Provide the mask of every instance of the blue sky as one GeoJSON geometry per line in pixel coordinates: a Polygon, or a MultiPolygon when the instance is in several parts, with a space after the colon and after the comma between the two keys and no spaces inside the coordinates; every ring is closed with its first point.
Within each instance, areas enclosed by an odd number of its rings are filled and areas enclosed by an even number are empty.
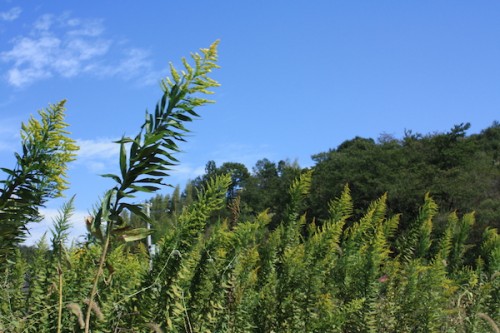
{"type": "MultiPolygon", "coordinates": [[[[71,165],[69,172],[71,187],[66,196],[77,194],[73,236],[83,232],[83,217],[112,182],[97,175],[117,170],[117,145],[110,143],[123,135],[136,135],[147,108],[152,109],[160,95],[159,80],[168,74],[168,63],[180,64],[180,58],[219,39],[220,69],[212,76],[222,84],[214,96],[218,103],[198,110],[203,117],[190,125],[192,132],[178,157],[181,163],[168,181],[182,185],[203,172],[206,162],[213,159],[219,165],[226,161],[243,162],[250,168],[261,158],[277,161],[284,159],[297,160],[301,166],[312,166],[311,155],[328,150],[357,135],[376,138],[383,132],[401,137],[406,129],[422,133],[445,131],[462,122],[472,122],[470,133],[476,133],[500,118],[500,1],[495,1],[236,1],[90,1],[81,2],[0,0],[0,166],[13,167],[13,154],[19,147],[19,124],[49,104],[67,98],[67,117],[73,137],[81,146],[78,160],[71,165]]],[[[42,212],[48,217],[43,223],[33,226],[28,244],[39,238],[62,201],[54,200],[42,212]]]]}

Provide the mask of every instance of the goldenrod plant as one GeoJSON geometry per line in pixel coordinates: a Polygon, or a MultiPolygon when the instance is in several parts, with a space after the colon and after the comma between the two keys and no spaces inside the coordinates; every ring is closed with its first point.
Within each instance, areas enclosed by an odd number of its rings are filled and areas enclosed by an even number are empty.
{"type": "Polygon", "coordinates": [[[201,49],[202,55],[196,53],[192,55],[194,67],[189,64],[187,60],[183,59],[184,69],[180,74],[171,63],[170,70],[172,78],[167,78],[161,82],[163,94],[155,109],[154,113],[150,114],[146,111],[146,119],[139,132],[134,138],[124,137],[117,142],[120,146],[119,163],[120,175],[109,174],[103,175],[114,180],[118,184],[106,192],[100,205],[88,225],[89,230],[102,244],[102,252],[97,271],[89,297],[85,320],[85,332],[89,332],[91,311],[98,288],[98,284],[104,269],[106,259],[112,236],[117,236],[126,242],[134,241],[146,238],[150,231],[145,228],[131,228],[124,221],[121,215],[126,209],[149,223],[149,217],[144,213],[141,205],[126,201],[135,198],[135,193],[140,192],[152,193],[159,190],[168,171],[178,160],[172,155],[179,150],[176,141],[184,141],[184,135],[189,130],[183,125],[199,115],[193,110],[212,101],[197,96],[212,93],[210,89],[219,85],[216,81],[208,77],[211,71],[217,67],[217,41],[207,49],[201,49]],[[130,147],[127,153],[127,143],[130,147]],[[102,226],[105,230],[102,235],[102,226]]]}
{"type": "Polygon", "coordinates": [[[22,124],[21,135],[22,152],[15,154],[16,164],[13,169],[0,168],[8,177],[0,182],[0,265],[4,262],[15,246],[25,238],[28,223],[40,221],[39,208],[43,206],[48,199],[62,196],[63,192],[67,188],[68,184],[66,173],[69,163],[75,159],[75,153],[78,148],[66,129],[68,125],[64,122],[65,114],[65,100],[38,112],[41,119],[31,117],[27,124],[22,124]]]}
{"type": "MultiPolygon", "coordinates": [[[[63,206],[49,239],[43,238],[28,255],[15,246],[27,222],[35,217],[34,210],[43,200],[35,202],[14,222],[5,223],[6,239],[16,231],[0,270],[0,332],[139,332],[226,333],[318,332],[498,332],[500,301],[500,238],[496,229],[488,227],[473,252],[468,240],[475,222],[475,213],[451,213],[444,228],[435,230],[439,207],[430,194],[425,194],[418,216],[401,227],[402,215],[392,213],[388,192],[377,198],[365,209],[357,207],[347,184],[340,196],[326,204],[327,217],[312,216],[310,198],[315,170],[292,169],[296,177],[281,194],[283,204],[254,214],[243,210],[244,183],[235,186],[235,175],[215,172],[181,194],[179,189],[168,199],[152,198],[152,217],[147,216],[134,198],[138,192],[155,193],[163,184],[168,172],[177,161],[174,155],[187,130],[184,124],[199,115],[193,110],[209,101],[199,98],[218,84],[207,76],[216,67],[216,44],[193,56],[194,66],[183,60],[185,70],[180,72],[172,67],[171,78],[162,82],[163,94],[154,112],[147,115],[138,135],[118,140],[120,174],[103,175],[116,181],[87,221],[90,237],[84,244],[67,244],[67,230],[73,199],[63,206]],[[159,227],[155,232],[156,253],[150,253],[143,242],[149,231],[141,226],[145,221],[159,227]],[[172,214],[154,214],[168,209],[172,214]]],[[[20,185],[12,201],[3,206],[2,217],[12,216],[19,197],[31,186],[43,189],[41,199],[60,194],[64,168],[25,178],[31,185],[20,185]]],[[[4,183],[7,189],[20,182],[15,176],[25,174],[27,164],[21,164],[4,183]]],[[[74,146],[67,146],[62,160],[70,161],[74,146]]],[[[43,170],[50,166],[34,164],[43,170]]]]}

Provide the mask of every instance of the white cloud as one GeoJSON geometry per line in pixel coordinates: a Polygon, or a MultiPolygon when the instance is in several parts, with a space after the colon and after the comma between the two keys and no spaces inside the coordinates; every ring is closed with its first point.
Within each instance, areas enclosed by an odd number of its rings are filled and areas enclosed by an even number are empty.
{"type": "MultiPolygon", "coordinates": [[[[29,234],[27,239],[25,240],[24,245],[34,245],[46,234],[48,240],[50,239],[51,235],[50,229],[54,228],[53,227],[53,220],[59,215],[59,211],[56,209],[51,209],[47,208],[45,209],[41,209],[40,213],[43,217],[42,221],[38,223],[32,223],[28,224],[29,234]]],[[[89,215],[88,212],[82,211],[75,211],[70,219],[71,227],[69,231],[69,242],[75,241],[82,236],[86,234],[86,229],[84,221],[85,217],[89,215]]]]}
{"type": "Polygon", "coordinates": [[[41,16],[34,22],[33,26],[35,30],[42,31],[48,31],[52,25],[53,23],[53,15],[47,14],[45,14],[41,16]]]}
{"type": "Polygon", "coordinates": [[[205,166],[194,166],[187,163],[182,163],[172,167],[172,170],[170,171],[171,179],[166,180],[166,182],[184,183],[197,177],[205,173],[205,166]]]}
{"type": "Polygon", "coordinates": [[[41,69],[29,68],[24,70],[20,70],[17,68],[13,68],[7,72],[8,81],[12,86],[20,87],[37,80],[50,77],[50,73],[41,69]]]}
{"type": "Polygon", "coordinates": [[[109,163],[105,163],[97,161],[92,161],[92,160],[85,163],[86,168],[93,173],[97,174],[104,173],[107,168],[108,164],[109,163]]]}
{"type": "Polygon", "coordinates": [[[77,140],[77,144],[80,148],[78,152],[76,163],[85,165],[86,168],[93,173],[101,173],[115,165],[119,154],[120,145],[113,142],[117,139],[96,139],[94,140],[77,140]]]}
{"type": "Polygon", "coordinates": [[[27,34],[19,36],[11,40],[12,48],[6,51],[0,52],[0,60],[11,64],[5,75],[10,86],[23,87],[37,81],[54,77],[70,78],[83,74],[90,74],[101,78],[116,77],[126,80],[137,80],[144,84],[149,84],[157,82],[152,77],[158,72],[154,70],[149,52],[139,48],[131,48],[118,50],[112,49],[112,45],[123,48],[125,45],[114,44],[112,40],[104,36],[105,29],[102,20],[73,18],[68,14],[64,14],[57,17],[50,14],[41,15],[33,24],[31,31],[27,34]],[[120,54],[115,61],[108,60],[112,52],[120,54]]]}
{"type": "Polygon", "coordinates": [[[119,144],[115,143],[116,139],[96,139],[94,140],[77,140],[77,144],[80,146],[80,150],[78,152],[78,158],[85,159],[91,159],[95,158],[102,159],[107,159],[118,156],[119,150],[119,144]]]}
{"type": "Polygon", "coordinates": [[[34,28],[30,36],[17,37],[13,41],[13,46],[11,50],[0,53],[0,57],[4,62],[14,63],[7,73],[7,80],[11,85],[19,87],[27,85],[32,82],[58,75],[65,77],[71,77],[81,73],[89,61],[97,59],[107,53],[111,42],[103,39],[98,38],[102,28],[97,27],[98,23],[94,22],[82,22],[76,26],[65,24],[61,24],[63,28],[70,28],[66,35],[58,35],[51,29],[55,19],[50,15],[44,15],[33,24],[34,28]],[[86,34],[81,31],[90,30],[86,34]]]}
{"type": "Polygon", "coordinates": [[[165,71],[154,70],[150,54],[147,50],[136,48],[135,48],[122,51],[122,57],[112,64],[92,64],[85,69],[90,72],[96,73],[96,75],[102,78],[107,77],[118,77],[128,81],[134,79],[143,85],[149,85],[158,83],[159,79],[165,71]]]}
{"type": "Polygon", "coordinates": [[[70,30],[66,33],[70,36],[79,36],[96,37],[101,35],[104,31],[104,27],[101,20],[88,20],[85,24],[81,24],[81,20],[77,19],[71,19],[67,21],[68,26],[75,27],[75,29],[70,30]]]}
{"type": "Polygon", "coordinates": [[[0,21],[8,21],[8,22],[16,20],[20,15],[22,11],[23,10],[19,7],[15,7],[5,12],[0,12],[0,21]]]}
{"type": "Polygon", "coordinates": [[[116,68],[116,73],[128,77],[134,76],[141,71],[147,70],[151,70],[151,63],[148,52],[140,49],[131,49],[126,52],[125,58],[123,58],[116,68]]]}

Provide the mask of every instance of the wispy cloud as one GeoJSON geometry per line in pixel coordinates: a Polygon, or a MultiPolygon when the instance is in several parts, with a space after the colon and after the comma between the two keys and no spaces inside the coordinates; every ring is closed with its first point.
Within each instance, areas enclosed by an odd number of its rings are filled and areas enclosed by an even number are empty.
{"type": "Polygon", "coordinates": [[[83,159],[87,158],[91,158],[108,159],[112,157],[116,157],[119,151],[119,144],[115,143],[113,139],[100,139],[90,140],[77,140],[77,144],[80,146],[80,150],[78,152],[78,157],[83,159]]]}
{"type": "MultiPolygon", "coordinates": [[[[59,215],[59,211],[56,209],[45,209],[41,209],[40,213],[43,217],[42,221],[38,223],[31,223],[27,225],[29,232],[28,238],[25,240],[24,245],[34,245],[46,234],[48,240],[50,239],[51,235],[50,231],[53,227],[53,222],[55,218],[59,215]]],[[[75,211],[70,219],[71,227],[69,231],[69,242],[76,240],[82,236],[86,234],[86,229],[84,220],[86,216],[89,216],[88,212],[82,211],[75,211]]]]}
{"type": "Polygon", "coordinates": [[[6,21],[8,22],[16,20],[20,15],[22,13],[22,9],[19,7],[14,7],[9,10],[5,12],[0,12],[0,21],[6,21]]]}
{"type": "Polygon", "coordinates": [[[182,163],[171,168],[173,169],[169,172],[170,176],[164,181],[174,186],[179,185],[183,185],[199,176],[203,175],[205,172],[205,165],[196,166],[189,163],[182,163]]]}
{"type": "Polygon", "coordinates": [[[204,174],[205,172],[205,166],[192,166],[194,165],[184,163],[173,167],[171,173],[178,176],[183,176],[188,178],[192,177],[196,177],[204,174]]]}
{"type": "Polygon", "coordinates": [[[56,75],[64,77],[72,77],[81,73],[90,61],[94,61],[108,52],[111,42],[99,37],[103,29],[98,21],[81,21],[75,22],[71,19],[64,20],[50,15],[43,15],[33,24],[33,28],[28,36],[19,36],[12,41],[13,45],[11,50],[0,53],[1,60],[14,64],[7,72],[7,79],[10,84],[17,87],[25,86],[35,81],[48,78],[56,75]],[[58,29],[52,27],[56,24],[58,29]]]}
{"type": "Polygon", "coordinates": [[[146,50],[138,48],[130,48],[132,49],[123,50],[120,58],[114,64],[104,63],[97,63],[87,66],[85,70],[92,73],[102,78],[111,77],[118,77],[127,80],[137,79],[138,83],[145,85],[153,84],[158,82],[158,79],[164,71],[155,70],[152,62],[150,53],[146,50]]]}
{"type": "Polygon", "coordinates": [[[6,51],[0,52],[0,60],[12,64],[5,74],[9,84],[16,87],[23,87],[37,81],[55,77],[71,78],[83,74],[89,74],[98,77],[118,77],[125,80],[136,79],[146,84],[153,83],[152,74],[155,73],[149,52],[139,48],[129,47],[125,44],[113,43],[112,39],[105,35],[105,30],[102,20],[73,18],[68,13],[58,16],[46,14],[39,17],[32,25],[29,32],[11,40],[12,48],[6,51]],[[113,61],[108,58],[115,57],[113,61]]]}
{"type": "Polygon", "coordinates": [[[77,163],[82,164],[90,171],[94,173],[99,173],[104,172],[116,164],[116,160],[119,153],[120,146],[113,142],[117,139],[98,139],[92,140],[86,139],[88,140],[76,140],[80,148],[78,152],[77,163]]]}

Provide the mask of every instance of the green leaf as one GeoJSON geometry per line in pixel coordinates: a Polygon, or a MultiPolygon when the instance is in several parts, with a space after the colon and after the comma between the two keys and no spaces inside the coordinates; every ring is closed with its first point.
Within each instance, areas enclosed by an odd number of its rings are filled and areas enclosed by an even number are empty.
{"type": "MultiPolygon", "coordinates": [[[[164,137],[166,133],[162,131],[159,131],[151,135],[146,135],[144,146],[148,146],[156,142],[157,142],[164,137]]],[[[156,146],[158,145],[153,145],[156,146]]]]}
{"type": "Polygon", "coordinates": [[[136,158],[138,150],[140,146],[140,141],[141,133],[139,133],[134,140],[130,148],[130,159],[133,160],[136,158]]]}
{"type": "Polygon", "coordinates": [[[123,143],[120,143],[120,168],[122,176],[122,180],[126,178],[127,170],[127,158],[125,146],[125,143],[121,142],[123,143]]]}
{"type": "Polygon", "coordinates": [[[16,176],[15,170],[14,172],[13,170],[6,168],[0,168],[0,170],[1,170],[10,175],[11,176],[16,176]]]}
{"type": "Polygon", "coordinates": [[[163,180],[160,178],[143,178],[135,180],[135,183],[150,183],[164,185],[161,181],[163,180]]]}
{"type": "Polygon", "coordinates": [[[133,189],[133,190],[142,192],[151,193],[156,191],[160,189],[159,187],[153,186],[144,186],[130,185],[129,188],[133,189]]]}
{"type": "Polygon", "coordinates": [[[145,171],[144,174],[157,177],[164,177],[168,176],[168,174],[164,172],[160,171],[155,171],[151,170],[153,171],[145,171]]]}
{"type": "Polygon", "coordinates": [[[160,145],[160,143],[156,143],[158,144],[151,145],[149,144],[142,147],[141,147],[137,156],[137,159],[142,159],[150,157],[153,155],[160,145]]]}
{"type": "Polygon", "coordinates": [[[112,232],[120,236],[125,242],[129,242],[141,240],[145,238],[153,233],[153,230],[145,228],[137,228],[135,229],[123,231],[114,231],[112,232]]]}
{"type": "Polygon", "coordinates": [[[122,184],[121,180],[117,175],[111,174],[102,174],[101,177],[107,178],[111,178],[117,182],[117,183],[122,184]]]}
{"type": "Polygon", "coordinates": [[[168,99],[168,93],[164,93],[162,97],[161,101],[159,105],[159,109],[158,111],[157,118],[159,118],[162,110],[164,110],[168,99]]]}
{"type": "Polygon", "coordinates": [[[119,140],[113,142],[116,143],[123,144],[130,143],[134,142],[134,140],[128,137],[123,137],[119,140]]]}
{"type": "Polygon", "coordinates": [[[192,118],[181,113],[176,113],[171,116],[181,121],[190,122],[192,121],[192,118]]]}
{"type": "Polygon", "coordinates": [[[121,210],[126,209],[130,211],[132,213],[138,216],[143,220],[147,222],[151,221],[150,220],[150,217],[149,217],[144,213],[142,205],[132,204],[125,203],[121,203],[121,210]]]}

